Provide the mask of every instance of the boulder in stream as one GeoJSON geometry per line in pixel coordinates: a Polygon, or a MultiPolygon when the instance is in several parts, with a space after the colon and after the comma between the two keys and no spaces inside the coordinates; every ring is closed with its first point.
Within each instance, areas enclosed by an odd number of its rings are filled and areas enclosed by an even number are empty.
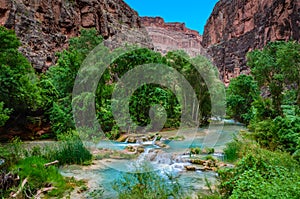
{"type": "Polygon", "coordinates": [[[120,142],[125,142],[127,140],[128,136],[129,135],[124,134],[122,135],[115,141],[120,142]]]}
{"type": "Polygon", "coordinates": [[[185,169],[188,171],[196,171],[196,167],[192,165],[188,165],[184,167],[186,168],[185,169]]]}

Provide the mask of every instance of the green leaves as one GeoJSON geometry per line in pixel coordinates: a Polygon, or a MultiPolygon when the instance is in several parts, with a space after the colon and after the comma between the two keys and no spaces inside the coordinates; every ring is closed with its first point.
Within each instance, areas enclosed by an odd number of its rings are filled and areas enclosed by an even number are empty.
{"type": "Polygon", "coordinates": [[[17,37],[16,36],[13,30],[7,30],[5,27],[1,26],[0,27],[0,52],[2,53],[10,49],[17,49],[21,44],[17,37]]]}
{"type": "Polygon", "coordinates": [[[40,84],[43,89],[43,95],[45,99],[46,103],[46,108],[52,127],[52,129],[57,135],[65,133],[71,130],[75,129],[72,111],[72,93],[75,79],[77,75],[79,69],[83,61],[86,57],[89,52],[99,44],[102,42],[102,37],[98,35],[97,31],[94,29],[82,29],[80,37],[71,38],[69,42],[69,49],[63,51],[58,54],[59,58],[56,65],[49,68],[46,74],[42,76],[40,84]]]}
{"type": "Polygon", "coordinates": [[[5,29],[4,27],[0,27],[0,94],[0,101],[4,102],[5,107],[13,111],[12,115],[24,114],[24,113],[37,110],[42,104],[42,99],[40,94],[41,90],[37,85],[38,81],[33,69],[28,61],[18,50],[20,43],[13,31],[5,29]]]}
{"type": "Polygon", "coordinates": [[[91,50],[92,50],[99,44],[103,41],[103,39],[101,35],[99,35],[96,29],[92,28],[93,29],[81,29],[80,33],[80,37],[75,37],[70,39],[69,44],[69,51],[77,51],[83,59],[84,58],[85,58],[91,50]]]}
{"type": "Polygon", "coordinates": [[[249,128],[254,131],[251,135],[259,144],[263,149],[256,145],[251,146],[249,142],[240,144],[238,155],[237,152],[237,143],[232,143],[224,150],[227,154],[229,151],[231,156],[244,155],[237,163],[235,168],[219,171],[221,182],[221,189],[225,197],[230,198],[299,198],[300,172],[299,163],[300,135],[300,117],[299,113],[300,97],[300,80],[299,75],[300,70],[299,66],[300,62],[300,44],[293,41],[285,42],[282,41],[278,42],[271,42],[262,50],[255,50],[247,54],[248,61],[247,64],[251,67],[251,71],[254,78],[242,76],[233,80],[227,91],[228,96],[227,100],[229,112],[232,116],[240,117],[245,120],[250,122],[249,128]],[[261,89],[261,96],[258,96],[256,80],[261,89]]]}
{"type": "Polygon", "coordinates": [[[252,112],[251,107],[252,102],[258,98],[259,92],[257,84],[254,80],[252,76],[240,75],[240,76],[234,79],[232,79],[230,84],[227,90],[227,114],[237,120],[243,123],[249,123],[251,116],[252,112]]]}
{"type": "Polygon", "coordinates": [[[11,116],[9,116],[11,112],[11,110],[6,108],[4,108],[4,103],[2,102],[0,102],[0,127],[4,126],[6,122],[9,118],[11,116]]]}
{"type": "Polygon", "coordinates": [[[271,42],[262,50],[256,50],[248,54],[248,64],[251,68],[254,78],[261,87],[263,97],[257,98],[252,104],[252,112],[253,116],[251,120],[250,127],[254,132],[254,138],[263,146],[273,150],[279,149],[293,153],[296,151],[298,144],[297,144],[300,137],[299,126],[299,118],[300,80],[299,76],[300,72],[300,44],[293,41],[286,42],[280,41],[278,42],[271,42]]]}
{"type": "Polygon", "coordinates": [[[238,161],[234,168],[226,169],[222,169],[218,171],[221,181],[220,188],[222,195],[226,198],[296,198],[300,197],[299,189],[300,169],[298,164],[289,154],[280,152],[272,152],[265,149],[262,149],[250,143],[245,143],[241,142],[239,152],[245,155],[240,159],[238,161]]]}
{"type": "Polygon", "coordinates": [[[287,86],[297,90],[297,101],[298,107],[300,104],[300,63],[300,44],[294,41],[284,42],[285,41],[270,42],[263,50],[255,50],[247,54],[247,58],[248,60],[247,65],[251,67],[251,70],[254,77],[258,82],[260,87],[265,86],[269,90],[273,101],[273,105],[276,111],[280,114],[282,114],[281,105],[283,98],[283,92],[287,86]]]}

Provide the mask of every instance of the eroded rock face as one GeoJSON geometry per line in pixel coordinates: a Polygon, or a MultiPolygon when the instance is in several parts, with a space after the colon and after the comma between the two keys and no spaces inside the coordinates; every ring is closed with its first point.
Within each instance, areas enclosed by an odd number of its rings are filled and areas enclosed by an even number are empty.
{"type": "Polygon", "coordinates": [[[56,59],[55,52],[60,51],[67,47],[68,39],[71,37],[78,36],[81,28],[96,28],[105,39],[108,46],[114,48],[123,42],[138,44],[149,48],[153,48],[151,41],[145,29],[143,29],[137,13],[121,0],[31,0],[0,0],[0,24],[11,29],[15,29],[17,35],[21,40],[23,44],[20,50],[30,61],[35,68],[39,71],[44,70],[55,63],[56,59]]]}
{"type": "Polygon", "coordinates": [[[208,48],[208,52],[212,57],[214,62],[218,67],[221,73],[223,80],[227,84],[231,78],[243,73],[249,73],[249,69],[246,65],[246,53],[254,49],[261,48],[266,45],[269,41],[294,39],[300,41],[300,0],[221,0],[216,5],[205,27],[202,44],[206,48],[208,48]]]}
{"type": "Polygon", "coordinates": [[[191,56],[193,57],[197,55],[206,55],[206,50],[201,46],[202,36],[198,32],[187,28],[184,23],[176,23],[178,22],[170,23],[165,23],[164,19],[160,17],[141,17],[142,24],[144,25],[148,33],[152,40],[155,49],[165,55],[168,51],[181,49],[187,52],[191,56]]]}

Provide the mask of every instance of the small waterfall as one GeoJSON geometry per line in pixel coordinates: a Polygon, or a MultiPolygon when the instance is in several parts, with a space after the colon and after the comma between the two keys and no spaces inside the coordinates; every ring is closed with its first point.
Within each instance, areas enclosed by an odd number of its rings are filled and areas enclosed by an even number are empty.
{"type": "Polygon", "coordinates": [[[155,143],[157,139],[158,136],[156,135],[152,141],[146,141],[142,142],[142,145],[155,145],[155,143]]]}
{"type": "Polygon", "coordinates": [[[141,163],[145,161],[148,161],[148,156],[150,152],[150,150],[153,148],[145,148],[145,151],[142,153],[140,155],[136,161],[137,163],[141,163]]]}
{"type": "Polygon", "coordinates": [[[124,142],[124,143],[128,143],[129,137],[127,137],[125,141],[124,142]]]}
{"type": "Polygon", "coordinates": [[[157,139],[158,136],[156,134],[152,142],[152,146],[153,144],[154,146],[157,139]]]}

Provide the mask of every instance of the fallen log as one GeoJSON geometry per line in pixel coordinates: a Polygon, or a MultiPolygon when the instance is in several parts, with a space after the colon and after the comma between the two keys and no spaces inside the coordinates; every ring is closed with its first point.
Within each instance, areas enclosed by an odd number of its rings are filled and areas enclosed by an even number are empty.
{"type": "Polygon", "coordinates": [[[44,188],[43,188],[37,191],[37,193],[34,197],[34,199],[39,199],[41,194],[45,192],[51,191],[52,190],[57,188],[53,187],[46,187],[44,188]]]}
{"type": "Polygon", "coordinates": [[[57,160],[54,161],[49,163],[44,164],[45,168],[46,167],[57,164],[60,162],[57,160]]]}
{"type": "Polygon", "coordinates": [[[25,185],[28,181],[28,180],[29,179],[25,178],[22,183],[21,186],[16,193],[12,194],[11,195],[12,198],[16,198],[20,193],[23,189],[25,185]]]}

